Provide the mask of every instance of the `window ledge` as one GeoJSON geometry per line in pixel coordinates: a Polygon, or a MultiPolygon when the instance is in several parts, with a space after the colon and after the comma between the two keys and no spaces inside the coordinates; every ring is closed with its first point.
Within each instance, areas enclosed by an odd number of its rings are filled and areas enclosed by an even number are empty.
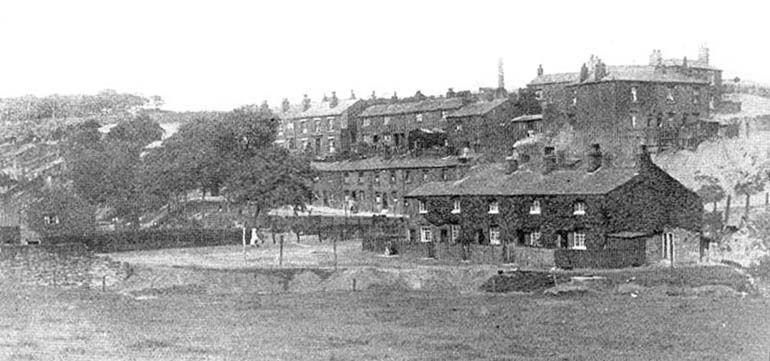
{"type": "Polygon", "coordinates": [[[429,212],[425,211],[419,211],[419,214],[426,214],[429,212]]]}
{"type": "Polygon", "coordinates": [[[461,210],[453,210],[452,209],[451,214],[460,214],[461,212],[461,210]]]}
{"type": "Polygon", "coordinates": [[[489,211],[488,214],[499,214],[499,211],[489,211]]]}
{"type": "Polygon", "coordinates": [[[581,215],[581,216],[586,214],[586,212],[584,211],[581,212],[577,211],[572,213],[574,214],[572,215],[581,215]]]}
{"type": "Polygon", "coordinates": [[[574,246],[576,247],[572,247],[569,249],[576,250],[584,250],[588,249],[584,246],[580,247],[574,246]]]}
{"type": "Polygon", "coordinates": [[[531,211],[528,213],[531,215],[539,215],[542,213],[539,211],[535,212],[531,211]]]}

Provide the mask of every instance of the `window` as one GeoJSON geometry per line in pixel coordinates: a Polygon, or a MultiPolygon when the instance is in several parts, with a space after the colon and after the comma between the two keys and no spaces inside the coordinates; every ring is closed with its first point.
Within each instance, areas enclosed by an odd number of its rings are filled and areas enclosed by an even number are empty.
{"type": "Polygon", "coordinates": [[[427,213],[427,209],[425,201],[419,201],[419,213],[423,214],[427,213]]]}
{"type": "Polygon", "coordinates": [[[542,90],[538,90],[536,91],[535,92],[535,98],[538,100],[543,100],[543,92],[542,90]]]}
{"type": "Polygon", "coordinates": [[[390,171],[390,183],[392,184],[396,184],[396,172],[394,171],[390,171]]]}
{"type": "Polygon", "coordinates": [[[461,202],[459,199],[455,199],[453,202],[453,208],[451,212],[453,214],[457,214],[461,213],[461,202]]]}
{"type": "Polygon", "coordinates": [[[530,206],[530,209],[529,213],[532,214],[541,214],[541,204],[539,200],[534,200],[530,206]]]}
{"type": "Polygon", "coordinates": [[[674,87],[668,87],[667,90],[667,94],[666,98],[667,102],[671,102],[671,103],[675,102],[674,96],[673,91],[674,93],[674,87]]]}
{"type": "Polygon", "coordinates": [[[693,104],[699,104],[700,93],[700,89],[696,88],[693,91],[693,104]]]}
{"type": "Polygon", "coordinates": [[[369,118],[365,118],[364,117],[362,126],[365,127],[371,126],[370,125],[370,120],[369,118]]]}
{"type": "Polygon", "coordinates": [[[457,242],[460,236],[460,226],[458,225],[452,224],[454,225],[450,225],[450,237],[451,241],[456,242],[457,242]]]}
{"type": "Polygon", "coordinates": [[[576,90],[572,90],[572,105],[575,106],[577,105],[577,92],[576,90]]]}
{"type": "Polygon", "coordinates": [[[336,152],[335,143],[335,138],[333,137],[329,137],[328,140],[328,152],[331,154],[336,152]]]}
{"type": "Polygon", "coordinates": [[[441,177],[442,181],[446,181],[447,179],[447,173],[445,168],[442,168],[441,171],[441,177]]]}
{"type": "Polygon", "coordinates": [[[428,170],[423,170],[423,174],[422,178],[423,182],[424,182],[428,180],[428,170]]]}
{"type": "Polygon", "coordinates": [[[441,113],[441,117],[443,121],[446,121],[447,119],[447,113],[446,111],[442,111],[441,113]]]}
{"type": "Polygon", "coordinates": [[[411,183],[411,171],[407,170],[405,171],[404,172],[404,178],[406,183],[411,183]]]}
{"type": "Polygon", "coordinates": [[[499,245],[501,244],[500,237],[500,231],[499,226],[491,226],[489,232],[489,236],[490,244],[493,245],[499,245]]]}
{"type": "Polygon", "coordinates": [[[586,234],[581,231],[577,231],[573,232],[573,242],[572,249],[582,250],[586,250],[585,239],[585,235],[586,234]]]}
{"type": "Polygon", "coordinates": [[[373,182],[375,185],[379,185],[380,183],[380,177],[379,172],[375,172],[374,175],[373,182]]]}
{"type": "Polygon", "coordinates": [[[461,132],[463,129],[462,124],[457,124],[455,125],[455,129],[457,132],[461,132]]]}
{"type": "Polygon", "coordinates": [[[662,234],[662,259],[669,259],[673,258],[674,254],[674,248],[675,236],[672,232],[667,232],[662,234]]]}
{"type": "Polygon", "coordinates": [[[380,193],[378,192],[376,193],[375,194],[375,203],[377,204],[381,204],[382,202],[382,197],[380,193]]]}
{"type": "Polygon", "coordinates": [[[58,216],[51,214],[44,216],[44,223],[47,225],[54,225],[59,224],[59,220],[58,216]]]}
{"type": "Polygon", "coordinates": [[[300,122],[302,131],[302,134],[307,134],[308,131],[307,126],[307,122],[303,120],[303,121],[300,122]]]}
{"type": "Polygon", "coordinates": [[[637,88],[632,86],[631,91],[632,102],[636,103],[637,101],[638,103],[637,88]]]}
{"type": "Polygon", "coordinates": [[[533,247],[538,247],[541,245],[540,240],[542,235],[540,231],[532,231],[527,235],[526,240],[526,244],[533,247]]]}
{"type": "Polygon", "coordinates": [[[637,117],[636,113],[631,113],[630,116],[631,123],[630,124],[631,128],[636,128],[637,126],[637,117]]]}
{"type": "Polygon", "coordinates": [[[332,117],[328,117],[327,120],[328,131],[333,131],[334,129],[334,118],[332,117]]]}
{"type": "Polygon", "coordinates": [[[499,212],[499,202],[495,200],[489,202],[489,209],[488,213],[491,214],[498,214],[499,212]]]}
{"type": "Polygon", "coordinates": [[[432,240],[432,232],[430,227],[421,227],[420,231],[421,237],[421,242],[431,242],[432,240]]]}
{"type": "Polygon", "coordinates": [[[390,123],[390,118],[391,117],[388,116],[384,117],[383,121],[383,125],[389,125],[390,123]]]}
{"type": "Polygon", "coordinates": [[[344,174],[344,178],[343,180],[344,184],[348,184],[350,180],[350,176],[349,172],[345,172],[344,174]]]}
{"type": "Polygon", "coordinates": [[[294,123],[290,121],[288,122],[287,122],[286,126],[286,130],[288,130],[293,131],[294,129],[294,123]]]}
{"type": "Polygon", "coordinates": [[[419,113],[421,114],[416,114],[415,116],[416,122],[422,122],[423,120],[423,114],[419,113]]]}
{"type": "Polygon", "coordinates": [[[371,144],[372,142],[372,136],[370,135],[364,135],[363,137],[363,141],[366,143],[371,144]]]}
{"type": "Polygon", "coordinates": [[[314,122],[315,127],[314,130],[316,133],[321,132],[322,128],[321,127],[321,120],[319,119],[315,119],[314,122]]]}
{"type": "Polygon", "coordinates": [[[358,184],[363,184],[364,180],[364,172],[358,172],[358,184]]]}
{"type": "Polygon", "coordinates": [[[573,208],[573,214],[576,215],[585,215],[586,213],[586,205],[583,201],[579,201],[574,203],[573,208]]]}

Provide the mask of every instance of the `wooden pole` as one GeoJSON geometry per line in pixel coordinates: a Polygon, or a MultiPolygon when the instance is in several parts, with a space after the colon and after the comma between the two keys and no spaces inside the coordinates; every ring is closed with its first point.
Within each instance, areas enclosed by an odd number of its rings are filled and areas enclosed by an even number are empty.
{"type": "Polygon", "coordinates": [[[731,195],[729,195],[727,196],[726,205],[724,219],[724,225],[726,226],[728,224],[729,220],[731,204],[731,195]]]}
{"type": "Polygon", "coordinates": [[[280,236],[279,253],[279,266],[282,266],[283,255],[284,243],[284,236],[282,235],[280,236]]]}

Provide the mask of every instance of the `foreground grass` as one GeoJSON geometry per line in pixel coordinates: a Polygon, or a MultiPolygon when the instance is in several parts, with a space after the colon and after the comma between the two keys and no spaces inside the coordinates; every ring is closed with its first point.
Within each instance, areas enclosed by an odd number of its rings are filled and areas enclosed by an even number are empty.
{"type": "Polygon", "coordinates": [[[483,295],[461,296],[453,294],[380,290],[324,294],[214,295],[190,293],[172,294],[155,299],[141,300],[90,291],[68,291],[38,288],[26,289],[3,285],[0,295],[0,358],[14,360],[464,360],[766,360],[770,350],[770,301],[762,298],[698,298],[642,296],[636,298],[610,295],[563,298],[523,295],[483,295]]]}

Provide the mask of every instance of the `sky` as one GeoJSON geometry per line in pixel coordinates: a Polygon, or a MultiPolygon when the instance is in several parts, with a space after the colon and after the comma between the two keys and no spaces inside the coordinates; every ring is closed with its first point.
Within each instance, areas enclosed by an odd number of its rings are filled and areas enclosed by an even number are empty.
{"type": "Polygon", "coordinates": [[[358,96],[393,94],[406,97],[420,90],[427,95],[440,95],[450,87],[459,90],[497,85],[497,59],[503,58],[506,89],[522,87],[535,76],[538,63],[548,72],[574,72],[594,53],[608,64],[645,64],[653,48],[662,50],[664,57],[696,57],[701,43],[709,45],[711,64],[724,69],[725,75],[770,84],[770,53],[765,35],[770,33],[765,16],[770,8],[759,1],[704,2],[646,0],[623,3],[619,1],[401,1],[253,1],[67,0],[0,1],[0,97],[32,95],[95,93],[103,89],[164,97],[166,110],[229,110],[245,104],[258,104],[265,100],[276,107],[284,97],[298,103],[305,93],[315,100],[336,91],[339,97],[348,97],[353,89],[358,96]]]}

